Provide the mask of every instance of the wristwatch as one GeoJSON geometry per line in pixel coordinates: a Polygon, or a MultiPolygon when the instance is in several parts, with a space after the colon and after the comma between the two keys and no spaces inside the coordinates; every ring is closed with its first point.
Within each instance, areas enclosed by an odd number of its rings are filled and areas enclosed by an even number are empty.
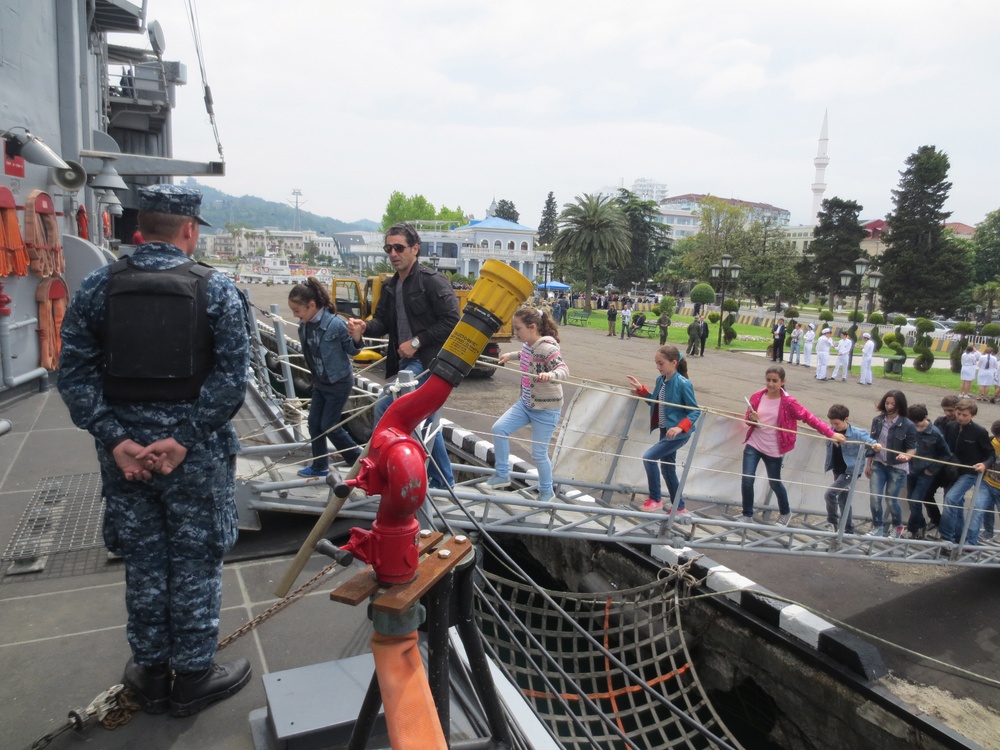
{"type": "Polygon", "coordinates": [[[421,345],[421,343],[418,337],[414,337],[410,342],[410,345],[415,349],[419,349],[421,345]]]}

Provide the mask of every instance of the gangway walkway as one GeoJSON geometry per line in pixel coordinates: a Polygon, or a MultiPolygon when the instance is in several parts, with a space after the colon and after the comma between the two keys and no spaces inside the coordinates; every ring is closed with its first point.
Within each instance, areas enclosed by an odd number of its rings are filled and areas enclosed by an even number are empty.
{"type": "MultiPolygon", "coordinates": [[[[430,489],[423,512],[426,523],[436,527],[561,538],[649,546],[689,547],[695,550],[743,550],[757,553],[883,561],[897,563],[965,567],[1000,567],[1000,546],[984,543],[974,546],[934,540],[870,536],[871,518],[858,510],[867,494],[856,474],[848,497],[855,533],[846,533],[843,516],[838,530],[828,530],[823,493],[831,478],[823,473],[825,442],[802,430],[797,448],[785,457],[785,481],[793,514],[789,526],[777,525],[778,514],[764,476],[757,476],[757,497],[763,499],[751,524],[739,519],[740,454],[745,426],[735,414],[703,413],[693,437],[677,456],[680,487],[688,512],[679,517],[663,511],[643,512],[634,501],[645,496],[641,455],[649,444],[645,407],[633,399],[622,405],[621,393],[580,391],[566,410],[558,434],[554,462],[557,496],[553,502],[538,502],[536,493],[526,490],[489,494],[475,486],[493,466],[493,444],[447,420],[440,421],[450,452],[466,462],[453,464],[456,473],[475,476],[449,491],[430,489]]],[[[242,511],[275,510],[320,514],[327,505],[326,486],[321,481],[298,479],[290,469],[260,456],[240,456],[237,498],[242,511]]],[[[365,498],[354,492],[339,514],[344,518],[374,519],[379,498],[365,498]]],[[[512,454],[513,478],[526,488],[538,480],[532,465],[512,454]]],[[[380,386],[358,376],[355,388],[373,399],[382,391],[380,386]]],[[[971,516],[971,500],[966,502],[964,541],[971,516]]]]}
{"type": "MultiPolygon", "coordinates": [[[[757,553],[874,560],[901,563],[965,567],[1000,567],[1000,546],[986,545],[960,547],[947,542],[872,536],[822,530],[826,513],[794,511],[789,526],[776,525],[777,509],[763,511],[764,521],[751,524],[730,519],[740,506],[687,496],[687,515],[679,518],[663,511],[645,512],[629,506],[607,505],[580,490],[571,488],[571,479],[555,477],[560,490],[553,502],[539,502],[532,490],[486,493],[470,483],[457,485],[453,491],[429,490],[423,523],[475,532],[479,527],[490,533],[534,536],[647,546],[689,547],[696,550],[743,550],[757,553]]],[[[257,509],[290,509],[289,503],[297,503],[293,510],[319,513],[325,505],[325,494],[314,481],[313,490],[296,501],[296,492],[286,489],[287,497],[259,495],[257,509]]],[[[379,498],[361,498],[355,495],[346,502],[339,516],[361,520],[374,520],[379,498]]],[[[474,466],[453,465],[457,472],[476,470],[474,466]]],[[[871,527],[859,516],[854,519],[859,528],[871,527]]]]}

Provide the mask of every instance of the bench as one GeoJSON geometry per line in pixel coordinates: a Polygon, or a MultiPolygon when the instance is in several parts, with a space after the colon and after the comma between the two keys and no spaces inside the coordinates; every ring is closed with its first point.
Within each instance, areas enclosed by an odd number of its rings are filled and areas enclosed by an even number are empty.
{"type": "Polygon", "coordinates": [[[587,326],[589,320],[590,314],[584,310],[580,309],[570,309],[567,313],[567,323],[571,325],[587,326]]]}
{"type": "Polygon", "coordinates": [[[660,326],[654,321],[646,321],[634,333],[634,335],[645,335],[652,339],[656,338],[658,339],[660,332],[660,326]]]}

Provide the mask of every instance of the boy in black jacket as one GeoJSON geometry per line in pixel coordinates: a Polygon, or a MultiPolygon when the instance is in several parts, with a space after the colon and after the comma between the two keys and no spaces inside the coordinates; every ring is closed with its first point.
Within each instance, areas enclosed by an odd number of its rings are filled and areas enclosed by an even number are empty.
{"type": "Polygon", "coordinates": [[[978,411],[976,403],[972,399],[962,398],[955,407],[955,421],[946,426],[945,438],[953,454],[951,461],[963,465],[957,469],[957,478],[945,495],[944,506],[939,530],[941,539],[956,543],[961,537],[964,527],[964,503],[966,493],[976,484],[977,474],[973,466],[986,462],[996,453],[993,449],[989,431],[973,421],[978,411]]]}

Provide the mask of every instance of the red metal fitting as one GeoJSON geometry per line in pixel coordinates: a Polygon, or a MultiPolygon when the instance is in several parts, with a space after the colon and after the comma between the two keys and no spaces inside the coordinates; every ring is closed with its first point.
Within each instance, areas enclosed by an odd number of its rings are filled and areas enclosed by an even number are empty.
{"type": "Polygon", "coordinates": [[[8,316],[12,314],[12,310],[8,306],[12,301],[11,297],[3,292],[4,284],[0,281],[0,315],[8,316]]]}
{"type": "Polygon", "coordinates": [[[367,457],[363,459],[357,478],[348,482],[361,488],[369,495],[382,494],[379,509],[370,531],[354,528],[348,543],[342,548],[372,566],[380,582],[391,584],[407,583],[415,578],[418,565],[417,538],[419,527],[414,515],[425,500],[427,485],[424,448],[409,435],[420,421],[440,408],[454,387],[440,376],[432,375],[423,385],[393,402],[375,428],[367,457]]]}

